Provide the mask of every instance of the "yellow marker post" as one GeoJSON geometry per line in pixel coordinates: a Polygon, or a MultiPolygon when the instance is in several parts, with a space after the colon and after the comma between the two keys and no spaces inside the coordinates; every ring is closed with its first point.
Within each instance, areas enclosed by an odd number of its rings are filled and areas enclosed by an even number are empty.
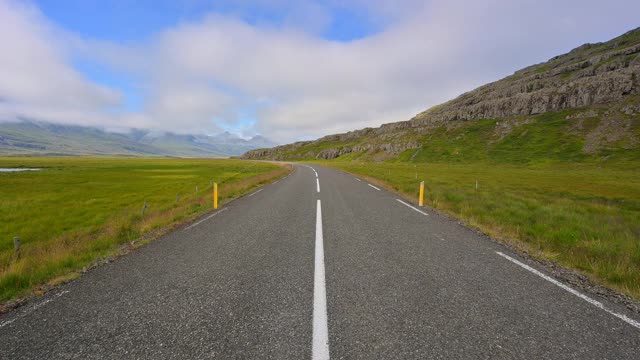
{"type": "Polygon", "coordinates": [[[218,207],[218,185],[219,184],[215,183],[213,185],[213,205],[214,209],[217,209],[218,207]]]}
{"type": "Polygon", "coordinates": [[[424,200],[424,182],[423,180],[420,184],[419,197],[419,206],[423,206],[424,200]]]}

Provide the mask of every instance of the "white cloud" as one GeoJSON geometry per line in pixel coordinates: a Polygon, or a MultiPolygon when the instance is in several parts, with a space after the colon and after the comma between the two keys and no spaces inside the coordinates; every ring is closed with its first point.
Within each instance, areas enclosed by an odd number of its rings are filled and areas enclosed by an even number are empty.
{"type": "MultiPolygon", "coordinates": [[[[229,127],[245,113],[254,111],[257,119],[253,130],[283,142],[408,119],[416,113],[488,81],[504,76],[524,66],[547,59],[587,41],[606,40],[638,25],[634,16],[640,9],[640,2],[615,0],[605,8],[597,1],[514,1],[506,0],[472,1],[447,1],[443,0],[394,2],[357,0],[347,4],[336,0],[327,7],[311,1],[297,3],[280,24],[248,24],[239,17],[210,14],[195,22],[182,24],[161,31],[146,43],[127,46],[84,39],[53,28],[34,8],[0,1],[0,99],[0,117],[8,113],[41,117],[48,120],[93,124],[101,122],[113,127],[133,126],[178,131],[213,131],[229,127]],[[87,81],[70,64],[70,51],[114,67],[135,77],[140,84],[144,103],[139,113],[104,112],[122,101],[118,91],[87,81]],[[330,41],[319,36],[331,23],[331,8],[346,7],[381,25],[381,31],[364,38],[347,42],[330,41]]],[[[261,0],[259,5],[284,9],[290,2],[284,0],[261,0]]],[[[249,132],[244,122],[241,131],[249,132]]]]}
{"type": "Polygon", "coordinates": [[[69,66],[67,50],[59,40],[68,38],[66,34],[51,27],[35,7],[16,2],[0,1],[0,97],[3,101],[0,105],[0,114],[6,121],[19,116],[38,116],[51,121],[90,121],[86,115],[94,113],[100,115],[101,111],[119,104],[121,97],[118,91],[93,83],[69,66]],[[83,111],[85,116],[76,116],[83,111]]]}

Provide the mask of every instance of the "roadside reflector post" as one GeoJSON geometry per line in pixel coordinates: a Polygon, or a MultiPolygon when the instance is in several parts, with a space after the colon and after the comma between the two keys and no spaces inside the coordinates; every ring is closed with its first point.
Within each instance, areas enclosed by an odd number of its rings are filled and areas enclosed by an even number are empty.
{"type": "Polygon", "coordinates": [[[143,204],[143,206],[141,210],[141,216],[144,216],[144,214],[147,208],[147,204],[146,199],[143,204]]]}
{"type": "Polygon", "coordinates": [[[218,185],[217,183],[213,183],[213,205],[214,209],[217,209],[218,207],[218,185]]]}
{"type": "Polygon", "coordinates": [[[424,182],[423,180],[420,184],[419,197],[419,206],[423,206],[424,202],[424,182]]]}
{"type": "Polygon", "coordinates": [[[20,246],[20,237],[16,236],[13,239],[15,251],[18,252],[19,252],[20,246]]]}

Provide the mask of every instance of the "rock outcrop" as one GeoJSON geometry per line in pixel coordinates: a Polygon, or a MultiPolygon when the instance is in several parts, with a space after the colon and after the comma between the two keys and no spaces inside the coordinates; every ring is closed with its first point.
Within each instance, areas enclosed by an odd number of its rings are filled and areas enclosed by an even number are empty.
{"type": "MultiPolygon", "coordinates": [[[[324,137],[314,141],[296,143],[273,148],[250,151],[242,156],[247,159],[279,159],[314,158],[331,159],[353,152],[372,152],[383,151],[392,155],[423,145],[415,139],[438,127],[449,129],[461,126],[463,122],[482,119],[499,119],[530,116],[543,113],[613,103],[619,104],[624,103],[625,98],[640,95],[640,27],[608,42],[582,45],[566,54],[552,58],[548,62],[527,67],[501,80],[485,85],[417,115],[411,120],[385,124],[377,128],[368,128],[324,137]],[[319,145],[328,143],[341,144],[328,148],[319,145]],[[298,151],[308,147],[309,151],[298,151]]],[[[640,113],[640,104],[626,104],[623,112],[629,115],[640,113]]],[[[503,137],[510,129],[497,130],[503,137]]]]}
{"type": "Polygon", "coordinates": [[[627,95],[640,93],[640,27],[606,43],[583,45],[566,54],[552,58],[548,62],[523,69],[504,79],[483,86],[460,96],[455,99],[417,115],[412,121],[415,127],[427,123],[457,120],[468,120],[498,118],[537,114],[606,103],[619,100],[627,95]]]}

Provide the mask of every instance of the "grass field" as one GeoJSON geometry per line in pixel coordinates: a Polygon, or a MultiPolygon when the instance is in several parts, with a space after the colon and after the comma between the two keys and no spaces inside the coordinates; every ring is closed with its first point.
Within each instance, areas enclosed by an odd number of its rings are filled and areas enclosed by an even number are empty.
{"type": "Polygon", "coordinates": [[[599,163],[544,163],[530,164],[486,163],[433,163],[326,161],[320,163],[368,177],[417,201],[420,180],[426,181],[426,204],[450,214],[496,238],[514,245],[537,256],[555,261],[565,266],[577,269],[597,281],[640,299],[640,167],[637,162],[599,163]],[[478,179],[478,191],[474,188],[478,179]]]}
{"type": "Polygon", "coordinates": [[[640,299],[640,140],[640,115],[621,111],[627,104],[637,104],[640,98],[635,94],[619,104],[608,104],[521,117],[467,121],[453,121],[424,128],[402,127],[380,131],[373,129],[361,132],[358,136],[330,136],[312,142],[281,148],[276,158],[303,161],[315,161],[328,149],[342,153],[339,157],[319,163],[369,177],[380,184],[414,199],[418,198],[418,183],[425,179],[427,187],[427,205],[437,208],[502,241],[509,242],[523,250],[580,271],[595,280],[640,299]],[[407,150],[390,151],[386,149],[412,142],[407,150]],[[474,190],[477,179],[480,187],[474,190]]]}
{"type": "Polygon", "coordinates": [[[0,167],[26,167],[43,169],[39,171],[0,173],[0,301],[6,301],[29,292],[47,283],[51,284],[76,276],[75,272],[100,258],[113,255],[120,246],[160,229],[167,229],[171,225],[191,219],[212,208],[212,181],[219,183],[220,202],[223,203],[275,178],[285,175],[290,170],[273,164],[232,160],[185,159],[79,158],[0,158],[0,167]],[[14,250],[13,236],[19,236],[22,244],[18,255],[14,250]],[[148,203],[145,213],[141,214],[144,202],[148,203]]]}

